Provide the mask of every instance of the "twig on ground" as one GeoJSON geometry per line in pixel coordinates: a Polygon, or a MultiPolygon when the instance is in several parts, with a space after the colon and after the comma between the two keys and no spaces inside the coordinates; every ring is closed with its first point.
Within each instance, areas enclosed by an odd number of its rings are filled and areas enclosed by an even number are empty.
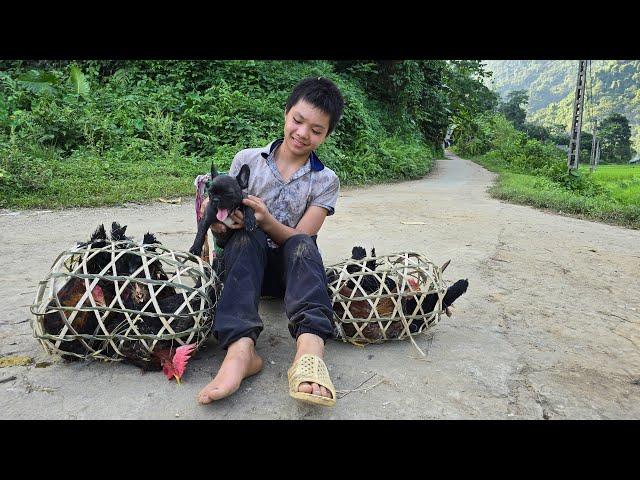
{"type": "Polygon", "coordinates": [[[637,324],[637,322],[634,322],[627,319],[621,316],[614,314],[610,312],[601,311],[597,311],[597,313],[600,313],[606,315],[610,315],[620,319],[628,323],[635,324],[637,324]]]}
{"type": "Polygon", "coordinates": [[[374,374],[358,385],[355,389],[347,390],[337,390],[336,393],[340,395],[341,393],[342,395],[338,397],[339,399],[343,398],[349,394],[356,391],[362,391],[366,392],[366,391],[376,387],[378,385],[384,381],[384,378],[381,380],[376,384],[374,386],[363,389],[359,388],[361,387],[377,375],[377,373],[374,373],[374,374]]]}

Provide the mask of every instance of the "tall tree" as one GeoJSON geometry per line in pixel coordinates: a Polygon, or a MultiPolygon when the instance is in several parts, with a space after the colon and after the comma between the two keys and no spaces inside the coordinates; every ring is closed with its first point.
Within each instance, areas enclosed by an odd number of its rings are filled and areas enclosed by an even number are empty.
{"type": "Polygon", "coordinates": [[[479,60],[453,60],[448,62],[448,67],[443,78],[448,92],[450,122],[457,126],[455,133],[456,137],[461,135],[472,134],[477,130],[476,119],[483,113],[495,110],[498,104],[498,95],[485,85],[484,79],[490,77],[492,73],[485,70],[485,65],[479,60]]]}
{"type": "Polygon", "coordinates": [[[631,159],[632,155],[630,137],[631,139],[631,131],[628,119],[623,115],[615,113],[605,118],[600,126],[599,131],[601,139],[601,156],[604,161],[615,163],[626,163],[631,159]]]}
{"type": "Polygon", "coordinates": [[[401,130],[403,125],[417,125],[426,141],[434,145],[440,145],[444,136],[449,122],[448,95],[448,88],[443,79],[447,67],[446,60],[393,60],[377,61],[361,60],[359,61],[335,61],[334,66],[336,72],[348,74],[359,79],[365,89],[369,97],[381,103],[387,109],[388,115],[401,130]]]}
{"type": "Polygon", "coordinates": [[[512,122],[517,129],[523,130],[526,117],[526,111],[525,109],[529,99],[528,92],[525,90],[516,90],[508,93],[506,102],[502,102],[499,108],[499,110],[508,120],[512,122]]]}

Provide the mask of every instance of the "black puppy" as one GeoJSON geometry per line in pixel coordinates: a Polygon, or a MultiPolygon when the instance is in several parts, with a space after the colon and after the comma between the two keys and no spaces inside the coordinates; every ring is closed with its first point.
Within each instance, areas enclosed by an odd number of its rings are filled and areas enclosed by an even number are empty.
{"type": "MultiPolygon", "coordinates": [[[[209,201],[204,217],[200,220],[195,240],[189,252],[197,256],[201,255],[206,232],[213,223],[218,222],[226,223],[231,221],[230,216],[238,207],[243,209],[245,229],[249,231],[255,230],[257,226],[253,209],[242,204],[242,200],[248,196],[241,191],[248,188],[250,169],[248,165],[243,165],[236,177],[218,173],[212,162],[211,169],[211,179],[207,185],[209,201]]],[[[233,231],[229,229],[225,234],[214,233],[217,247],[224,248],[233,231]]]]}

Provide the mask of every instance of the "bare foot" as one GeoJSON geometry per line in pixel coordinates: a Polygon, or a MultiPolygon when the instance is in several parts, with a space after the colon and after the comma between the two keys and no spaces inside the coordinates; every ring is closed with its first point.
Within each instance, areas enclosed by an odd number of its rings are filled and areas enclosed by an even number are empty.
{"type": "Polygon", "coordinates": [[[224,360],[215,378],[199,392],[197,399],[199,404],[207,404],[226,397],[238,390],[243,379],[255,374],[261,370],[263,365],[263,360],[256,353],[253,340],[250,338],[243,337],[230,345],[224,360]]]}
{"type": "MultiPolygon", "coordinates": [[[[295,363],[303,354],[311,354],[323,358],[324,352],[324,342],[321,337],[310,333],[304,333],[299,335],[297,341],[297,351],[293,363],[295,363]]],[[[298,388],[298,391],[305,393],[332,398],[331,392],[324,387],[319,385],[316,383],[301,383],[298,388]]]]}

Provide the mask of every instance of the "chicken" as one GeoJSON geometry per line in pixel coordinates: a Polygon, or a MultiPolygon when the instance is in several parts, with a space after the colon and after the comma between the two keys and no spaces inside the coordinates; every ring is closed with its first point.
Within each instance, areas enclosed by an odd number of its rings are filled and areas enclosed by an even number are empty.
{"type": "MultiPolygon", "coordinates": [[[[442,310],[445,310],[453,304],[456,299],[466,292],[469,283],[467,279],[462,279],[457,281],[447,289],[442,300],[442,310]]],[[[438,298],[437,293],[431,293],[426,296],[422,304],[422,310],[426,316],[436,308],[438,298]]],[[[405,297],[403,304],[403,310],[406,315],[412,315],[417,307],[417,303],[416,296],[405,297]]],[[[411,322],[410,327],[410,333],[417,333],[425,323],[425,319],[416,319],[411,322]]],[[[415,291],[419,290],[419,286],[415,280],[408,283],[411,290],[415,291]]]]}
{"type": "MultiPolygon", "coordinates": [[[[71,278],[57,294],[61,306],[65,307],[80,308],[92,307],[86,288],[85,281],[79,278],[71,278]],[[78,304],[83,296],[87,296],[79,307],[78,304]]],[[[77,312],[71,324],[72,329],[67,330],[65,335],[82,334],[95,334],[99,327],[95,312],[90,310],[77,312]]],[[[65,325],[69,320],[73,312],[65,310],[56,310],[45,314],[43,320],[44,331],[53,335],[60,335],[65,325]]],[[[88,351],[79,338],[73,340],[63,340],[59,346],[60,350],[72,353],[83,354],[88,351]]],[[[108,301],[105,297],[105,293],[100,284],[95,284],[90,294],[93,298],[96,306],[104,307],[108,301]]],[[[47,310],[58,307],[53,299],[47,306],[47,310]]],[[[75,360],[79,358],[72,355],[62,355],[66,360],[75,360]]],[[[91,340],[85,340],[91,346],[91,340]]]]}
{"type": "MultiPolygon", "coordinates": [[[[354,281],[350,280],[340,288],[339,293],[347,298],[360,297],[376,294],[388,294],[377,277],[369,272],[376,271],[378,264],[375,258],[375,249],[372,248],[371,255],[372,259],[363,264],[368,270],[363,269],[362,264],[348,264],[345,270],[352,274],[363,271],[363,275],[358,278],[360,287],[353,295],[353,289],[357,287],[354,281]]],[[[350,301],[349,311],[354,318],[367,319],[371,313],[371,305],[367,299],[350,301]]],[[[362,330],[362,335],[370,341],[381,341],[385,338],[381,326],[385,321],[368,323],[362,330]]],[[[379,300],[376,307],[376,311],[379,317],[390,317],[393,313],[395,307],[391,298],[387,296],[379,300]]],[[[357,246],[352,249],[352,260],[363,260],[366,256],[366,249],[357,246]]],[[[356,327],[350,322],[343,322],[342,327],[346,335],[353,336],[357,333],[356,327]]],[[[390,293],[396,292],[397,286],[394,280],[386,276],[384,282],[390,293]]],[[[341,318],[344,314],[344,308],[341,302],[336,302],[333,309],[341,318]]],[[[329,272],[329,284],[337,278],[337,272],[329,272]]]]}
{"type": "MultiPolygon", "coordinates": [[[[375,258],[375,249],[372,247],[371,254],[372,259],[363,264],[368,270],[363,269],[362,261],[358,264],[348,264],[346,270],[351,274],[363,272],[359,280],[360,287],[353,297],[371,296],[371,301],[375,300],[375,295],[384,295],[390,293],[398,293],[398,285],[394,279],[389,276],[384,277],[385,289],[378,277],[384,275],[379,271],[377,276],[369,273],[375,271],[379,265],[375,258]]],[[[390,321],[368,322],[362,330],[364,337],[371,341],[381,341],[385,338],[398,338],[404,330],[404,323],[398,320],[390,321]]],[[[420,298],[420,284],[414,277],[408,277],[405,289],[405,294],[399,295],[403,314],[409,316],[414,314],[420,298]],[[415,296],[406,291],[417,292],[415,296]]],[[[460,296],[468,289],[468,280],[459,280],[446,290],[442,303],[442,308],[447,309],[460,296]]],[[[371,313],[371,306],[370,301],[366,300],[354,300],[350,302],[349,311],[354,318],[367,319],[371,313]]],[[[376,310],[379,317],[392,317],[395,305],[389,296],[383,297],[377,303],[376,310]]],[[[437,304],[437,292],[426,295],[421,305],[422,311],[426,315],[433,311],[437,304]]],[[[348,298],[352,297],[353,290],[356,286],[354,280],[350,280],[340,288],[339,293],[348,298]]],[[[366,249],[357,246],[352,249],[352,260],[363,260],[366,256],[366,249]]],[[[425,319],[415,319],[410,322],[409,331],[416,334],[425,323],[425,319]]],[[[353,336],[358,332],[352,322],[343,322],[342,327],[346,335],[353,336]]],[[[341,318],[344,314],[344,308],[341,302],[334,302],[334,310],[341,318]]],[[[328,271],[328,283],[336,282],[338,276],[338,271],[328,271]]],[[[441,269],[443,272],[450,262],[446,262],[441,269]]]]}
{"type": "Polygon", "coordinates": [[[135,365],[139,367],[144,371],[155,371],[162,370],[166,377],[170,380],[175,379],[179,384],[184,374],[187,364],[193,352],[196,348],[196,344],[189,344],[175,348],[172,346],[165,346],[161,348],[156,348],[150,356],[149,360],[145,361],[140,358],[133,355],[125,357],[124,361],[135,365]]]}
{"type": "MultiPolygon", "coordinates": [[[[347,272],[352,274],[359,271],[366,272],[360,278],[360,284],[362,288],[367,294],[380,293],[388,293],[385,291],[379,292],[381,284],[377,277],[369,273],[368,271],[375,272],[378,266],[379,265],[375,259],[376,255],[375,248],[372,248],[370,257],[375,257],[364,264],[368,270],[364,270],[361,266],[352,264],[347,266],[347,272]]],[[[366,256],[366,249],[355,245],[352,250],[352,260],[363,260],[366,256]]],[[[390,292],[395,290],[397,286],[393,278],[386,276],[384,282],[390,292]]],[[[355,283],[352,281],[348,281],[347,286],[351,289],[355,288],[355,283]]]]}
{"type": "MultiPolygon", "coordinates": [[[[96,306],[103,307],[113,300],[113,290],[109,288],[108,282],[101,280],[92,288],[90,295],[85,295],[87,291],[85,279],[71,276],[67,281],[56,293],[58,301],[61,307],[82,308],[92,307],[90,296],[93,297],[96,306]],[[87,296],[81,305],[77,305],[83,296],[87,296]]],[[[68,322],[73,312],[68,310],[57,310],[58,306],[56,300],[51,300],[47,306],[47,310],[53,310],[43,316],[43,326],[45,332],[54,335],[59,335],[65,325],[65,318],[68,322]]],[[[99,327],[95,311],[78,311],[71,325],[77,334],[95,334],[99,327]]],[[[111,255],[101,251],[86,261],[87,273],[95,274],[100,272],[107,267],[111,255]]],[[[92,234],[89,241],[78,243],[77,247],[101,248],[108,244],[104,226],[100,225],[92,234]]],[[[58,348],[63,351],[79,354],[85,354],[87,350],[79,338],[74,340],[63,340],[58,348]]],[[[62,355],[66,360],[77,360],[78,357],[71,355],[62,355]]],[[[75,333],[69,329],[65,335],[71,335],[75,333]]],[[[92,345],[92,340],[84,340],[92,345]]],[[[89,283],[94,283],[91,278],[89,283]]]]}
{"type": "MultiPolygon", "coordinates": [[[[150,299],[150,287],[142,280],[146,277],[141,256],[137,253],[127,252],[117,258],[114,269],[112,262],[112,252],[108,250],[103,252],[91,253],[86,261],[86,271],[90,274],[113,275],[140,278],[141,281],[130,281],[119,294],[124,305],[114,302],[116,295],[116,286],[120,287],[123,281],[116,281],[100,278],[91,291],[96,306],[101,307],[127,308],[137,310],[141,309],[150,299]]],[[[71,327],[79,334],[95,335],[114,334],[125,331],[128,326],[126,316],[120,312],[99,312],[102,317],[106,332],[100,327],[95,311],[77,311],[71,327]]],[[[117,245],[118,250],[132,247],[132,238],[125,235],[127,226],[122,226],[117,222],[112,222],[109,241],[103,224],[99,225],[87,242],[78,242],[78,249],[82,252],[83,248],[97,249],[107,246],[112,242],[122,242],[117,245]]],[[[81,308],[92,307],[91,299],[87,293],[85,278],[71,277],[57,292],[57,299],[62,307],[81,308]],[[78,303],[84,295],[86,299],[79,306],[78,303]]],[[[48,307],[49,312],[43,316],[44,331],[53,335],[59,335],[65,325],[64,318],[68,320],[73,312],[55,310],[58,304],[55,299],[49,302],[48,307]]],[[[169,285],[161,287],[153,285],[154,291],[162,312],[174,313],[182,302],[184,296],[176,294],[175,288],[169,285]]],[[[137,326],[141,332],[152,335],[158,333],[161,327],[160,320],[151,316],[144,316],[137,326]]],[[[90,353],[81,340],[62,340],[59,348],[64,351],[82,355],[90,353]]],[[[170,280],[158,259],[147,258],[150,276],[155,280],[170,280]]],[[[107,357],[117,354],[106,340],[86,339],[91,348],[102,351],[107,357]]],[[[145,251],[156,252],[158,242],[154,234],[148,232],[143,238],[142,245],[145,251]]],[[[191,316],[177,317],[173,323],[173,327],[182,331],[192,327],[194,322],[191,316]]],[[[145,357],[139,349],[131,347],[138,357],[145,357]]],[[[79,357],[63,354],[63,358],[72,359],[79,357]]],[[[71,329],[65,335],[75,334],[71,329]]],[[[82,268],[78,273],[85,273],[82,268]]]]}
{"type": "MultiPolygon", "coordinates": [[[[117,275],[131,277],[132,279],[121,293],[122,307],[127,310],[140,311],[140,315],[133,312],[130,316],[140,334],[152,336],[158,335],[163,327],[154,303],[150,301],[152,288],[161,314],[167,317],[175,317],[171,320],[171,328],[177,333],[190,329],[195,323],[193,316],[189,314],[189,310],[183,308],[179,313],[175,313],[184,302],[184,296],[169,285],[159,286],[145,282],[146,276],[143,268],[143,260],[139,254],[131,252],[123,254],[116,262],[117,275]],[[138,277],[142,281],[135,281],[138,277]]],[[[151,355],[139,339],[116,340],[116,344],[125,361],[136,365],[145,370],[158,370],[162,368],[161,358],[166,358],[168,352],[171,348],[172,341],[164,340],[157,343],[151,355]]],[[[134,334],[127,316],[120,312],[110,312],[107,323],[109,334],[116,335],[134,334]]],[[[159,260],[147,257],[147,262],[151,279],[168,281],[169,279],[159,260]]],[[[111,237],[112,241],[132,241],[125,234],[127,227],[114,222],[112,226],[111,237]]],[[[154,234],[148,232],[143,238],[142,245],[146,251],[156,252],[158,241],[154,234]]],[[[106,349],[107,356],[114,356],[118,353],[109,344],[106,349]]],[[[191,300],[193,310],[199,310],[199,297],[191,300]]],[[[129,248],[131,244],[124,244],[122,248],[129,248]]],[[[170,333],[165,330],[161,334],[170,333]]]]}
{"type": "MultiPolygon", "coordinates": [[[[181,333],[195,326],[195,321],[188,308],[183,308],[180,312],[176,313],[184,302],[184,296],[180,293],[157,300],[160,312],[170,324],[172,329],[176,333],[181,333]]],[[[125,303],[126,308],[143,311],[134,318],[135,324],[142,335],[158,335],[163,328],[163,324],[152,303],[145,307],[146,302],[142,303],[136,303],[135,298],[125,303]],[[145,315],[145,312],[154,313],[145,315]]],[[[124,348],[120,350],[124,356],[134,360],[140,360],[144,362],[150,361],[149,352],[136,340],[131,340],[136,346],[126,347],[127,341],[123,342],[124,348]]],[[[124,333],[130,326],[123,314],[120,326],[112,331],[113,334],[124,333]]],[[[190,302],[192,310],[200,310],[200,298],[196,295],[190,302]]],[[[170,339],[157,342],[157,349],[168,348],[171,343],[170,339]]],[[[169,333],[165,328],[163,334],[169,333]]]]}

